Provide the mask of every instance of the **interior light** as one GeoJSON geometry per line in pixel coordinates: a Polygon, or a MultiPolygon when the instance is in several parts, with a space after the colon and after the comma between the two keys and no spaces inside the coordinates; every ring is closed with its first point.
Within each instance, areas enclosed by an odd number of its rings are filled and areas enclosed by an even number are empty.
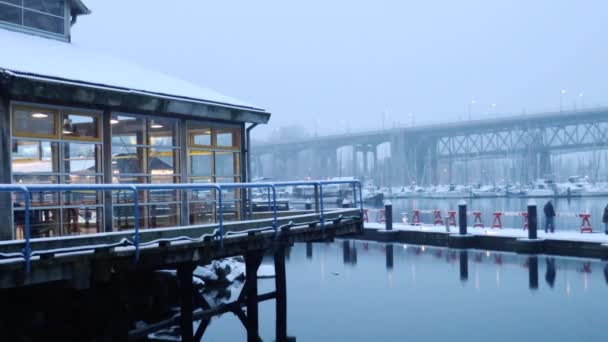
{"type": "Polygon", "coordinates": [[[154,120],[151,120],[150,125],[150,127],[154,129],[163,128],[163,125],[160,124],[155,122],[154,120]]]}
{"type": "Polygon", "coordinates": [[[113,124],[118,124],[119,122],[119,120],[115,119],[111,119],[110,122],[110,124],[115,125],[113,124]]]}
{"type": "Polygon", "coordinates": [[[64,118],[63,130],[61,131],[65,134],[71,134],[73,133],[73,129],[72,125],[71,120],[66,118],[65,120],[64,118]]]}
{"type": "Polygon", "coordinates": [[[48,116],[48,114],[42,113],[33,113],[31,116],[34,118],[47,118],[48,116]]]}

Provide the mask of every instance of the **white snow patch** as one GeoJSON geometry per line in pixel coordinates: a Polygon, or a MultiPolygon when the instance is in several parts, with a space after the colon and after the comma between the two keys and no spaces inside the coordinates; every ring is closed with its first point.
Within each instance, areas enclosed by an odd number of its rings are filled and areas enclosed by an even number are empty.
{"type": "Polygon", "coordinates": [[[106,56],[96,51],[91,51],[75,44],[62,42],[7,30],[0,30],[0,40],[4,46],[11,48],[4,49],[0,55],[0,69],[4,69],[19,73],[63,79],[69,81],[84,82],[102,86],[124,88],[133,90],[195,99],[195,100],[216,102],[234,106],[254,108],[260,110],[257,106],[226,96],[214,91],[174,77],[158,72],[149,70],[117,58],[106,56]]]}
{"type": "Polygon", "coordinates": [[[197,266],[193,272],[194,276],[205,281],[217,281],[218,277],[216,273],[209,269],[209,268],[201,266],[197,266]]]}
{"type": "MultiPolygon", "coordinates": [[[[591,233],[581,233],[577,231],[560,231],[558,230],[554,233],[545,233],[544,230],[538,229],[537,234],[538,238],[542,239],[566,241],[594,242],[603,243],[608,243],[608,235],[599,232],[591,233]]],[[[528,236],[528,231],[520,228],[480,228],[468,227],[467,232],[474,235],[484,235],[508,237],[525,238],[528,236]]],[[[417,226],[393,222],[393,230],[421,231],[430,232],[441,232],[446,233],[446,226],[437,226],[427,225],[417,226]]],[[[384,230],[386,224],[372,222],[370,223],[365,223],[365,228],[379,229],[384,230]]],[[[453,233],[458,231],[458,227],[451,226],[449,230],[453,233]]]]}

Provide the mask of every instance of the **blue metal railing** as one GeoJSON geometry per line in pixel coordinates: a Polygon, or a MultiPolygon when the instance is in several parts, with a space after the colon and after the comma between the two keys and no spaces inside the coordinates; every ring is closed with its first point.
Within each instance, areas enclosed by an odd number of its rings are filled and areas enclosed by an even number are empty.
{"type": "Polygon", "coordinates": [[[225,234],[224,227],[223,191],[241,189],[268,189],[268,205],[273,214],[272,228],[278,236],[278,209],[276,193],[276,187],[299,186],[314,186],[318,188],[319,209],[319,221],[322,229],[325,230],[325,210],[323,202],[323,186],[333,184],[351,184],[353,188],[354,206],[360,205],[361,217],[363,217],[363,206],[361,184],[358,180],[345,180],[341,181],[314,181],[267,183],[224,183],[206,184],[189,183],[167,184],[30,184],[26,185],[6,184],[0,184],[0,192],[20,193],[24,194],[24,247],[19,255],[25,259],[26,265],[26,272],[30,272],[32,255],[31,242],[31,230],[30,213],[32,209],[30,194],[37,192],[104,191],[131,191],[133,203],[134,233],[132,241],[127,239],[124,243],[133,245],[135,249],[135,260],[139,260],[140,244],[140,224],[139,199],[138,192],[144,190],[214,190],[217,196],[218,210],[217,220],[219,228],[217,232],[222,247],[225,234]],[[357,201],[357,190],[358,194],[359,201],[357,201]]]}

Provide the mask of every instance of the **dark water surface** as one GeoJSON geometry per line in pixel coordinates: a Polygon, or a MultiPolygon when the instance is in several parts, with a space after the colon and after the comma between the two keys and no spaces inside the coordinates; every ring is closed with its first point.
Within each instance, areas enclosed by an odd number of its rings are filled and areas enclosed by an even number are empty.
{"type": "MultiPolygon", "coordinates": [[[[333,243],[315,243],[308,252],[305,244],[297,244],[291,249],[287,263],[288,333],[300,341],[608,341],[608,265],[597,260],[540,256],[532,257],[522,255],[471,250],[465,251],[397,244],[388,245],[361,241],[337,241],[333,243]]],[[[226,314],[212,321],[203,340],[210,341],[246,341],[245,329],[234,315],[226,314]]],[[[263,341],[274,341],[274,300],[260,305],[260,329],[263,341]]],[[[260,293],[274,290],[274,279],[261,279],[260,293]]]]}

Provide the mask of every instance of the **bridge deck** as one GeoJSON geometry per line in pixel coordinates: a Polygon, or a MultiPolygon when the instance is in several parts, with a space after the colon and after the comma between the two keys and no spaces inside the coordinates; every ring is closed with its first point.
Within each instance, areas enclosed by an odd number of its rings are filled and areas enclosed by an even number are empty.
{"type": "Polygon", "coordinates": [[[360,209],[335,209],[324,213],[324,224],[320,223],[320,213],[312,213],[278,218],[279,228],[275,234],[273,218],[223,223],[225,234],[222,242],[217,237],[218,224],[214,224],[158,229],[148,229],[139,231],[140,250],[137,259],[135,248],[123,242],[133,237],[134,231],[129,230],[118,232],[39,239],[32,239],[30,243],[33,251],[30,272],[26,272],[25,261],[19,255],[24,246],[24,241],[0,241],[0,255],[4,257],[0,262],[0,289],[4,289],[60,281],[65,281],[77,288],[88,288],[92,282],[108,280],[115,273],[124,271],[145,270],[174,267],[185,262],[206,263],[214,259],[243,254],[250,251],[271,249],[275,246],[303,242],[325,240],[338,236],[362,232],[363,226],[360,209]]]}

